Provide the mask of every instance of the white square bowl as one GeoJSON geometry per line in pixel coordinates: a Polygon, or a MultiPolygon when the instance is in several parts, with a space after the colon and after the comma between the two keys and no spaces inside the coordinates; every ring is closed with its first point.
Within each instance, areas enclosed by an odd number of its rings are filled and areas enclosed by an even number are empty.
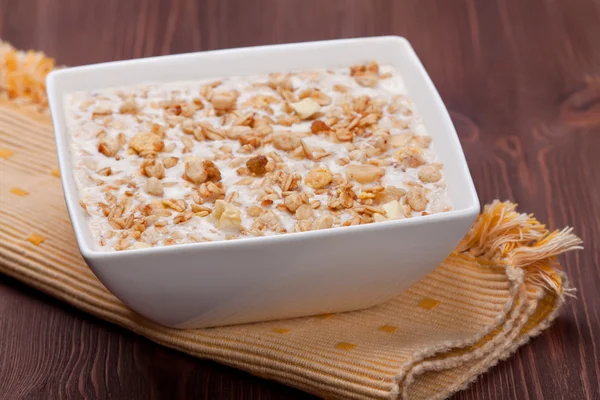
{"type": "Polygon", "coordinates": [[[369,307],[393,298],[435,268],[453,249],[468,230],[479,212],[479,201],[457,135],[442,100],[408,41],[399,37],[376,37],[220,50],[107,63],[57,70],[48,75],[47,88],[54,127],[64,194],[80,251],[95,274],[111,292],[138,313],[163,325],[181,328],[197,328],[354,310],[369,307]],[[117,252],[103,252],[95,250],[85,217],[78,204],[79,196],[73,173],[64,99],[71,92],[145,83],[189,80],[315,68],[347,66],[372,60],[397,67],[433,141],[433,147],[444,166],[444,174],[454,211],[422,217],[365,225],[230,241],[178,245],[117,252]]]}

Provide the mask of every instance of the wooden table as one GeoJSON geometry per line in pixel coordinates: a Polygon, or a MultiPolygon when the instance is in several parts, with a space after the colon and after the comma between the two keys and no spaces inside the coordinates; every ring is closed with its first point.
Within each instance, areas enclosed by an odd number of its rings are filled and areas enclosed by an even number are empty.
{"type": "MultiPolygon", "coordinates": [[[[585,242],[587,250],[567,255],[563,261],[574,286],[578,287],[578,299],[568,303],[561,318],[551,328],[456,397],[460,399],[599,399],[600,391],[600,0],[543,1],[539,0],[350,1],[334,0],[214,0],[210,1],[160,0],[0,0],[0,36],[17,47],[41,49],[64,64],[73,65],[156,55],[243,46],[359,36],[392,34],[405,36],[412,42],[454,118],[482,203],[498,198],[514,200],[554,228],[572,224],[585,242]]],[[[3,276],[0,280],[0,399],[93,398],[136,398],[279,399],[310,399],[310,395],[210,362],[196,359],[175,352],[82,313],[3,276]]]]}

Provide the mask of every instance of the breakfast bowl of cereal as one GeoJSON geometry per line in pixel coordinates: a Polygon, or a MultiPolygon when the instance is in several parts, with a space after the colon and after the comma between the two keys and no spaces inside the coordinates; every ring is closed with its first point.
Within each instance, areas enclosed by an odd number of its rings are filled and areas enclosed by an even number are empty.
{"type": "Polygon", "coordinates": [[[80,251],[91,269],[109,290],[136,312],[160,324],[181,328],[197,328],[356,310],[390,300],[435,268],[454,249],[479,213],[478,199],[456,132],[437,91],[407,40],[396,37],[376,37],[213,51],[116,62],[62,69],[48,74],[47,85],[65,198],[80,251]]]}

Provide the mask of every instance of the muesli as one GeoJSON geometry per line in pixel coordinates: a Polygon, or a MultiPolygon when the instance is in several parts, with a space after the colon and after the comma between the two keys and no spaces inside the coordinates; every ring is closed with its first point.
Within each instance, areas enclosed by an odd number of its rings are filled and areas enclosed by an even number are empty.
{"type": "Polygon", "coordinates": [[[331,70],[319,70],[185,82],[158,83],[70,94],[66,100],[76,179],[89,227],[100,250],[110,251],[291,233],[417,217],[451,210],[442,174],[443,170],[432,148],[432,141],[406,92],[401,78],[393,68],[372,63],[331,70]]]}

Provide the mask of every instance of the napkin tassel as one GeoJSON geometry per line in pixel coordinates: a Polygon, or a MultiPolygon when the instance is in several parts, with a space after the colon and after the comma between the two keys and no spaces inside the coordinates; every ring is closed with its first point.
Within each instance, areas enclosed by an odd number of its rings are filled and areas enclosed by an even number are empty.
{"type": "Polygon", "coordinates": [[[560,295],[573,295],[574,289],[568,288],[563,285],[562,268],[557,260],[557,256],[565,252],[583,248],[581,239],[572,233],[572,228],[568,227],[562,230],[549,231],[545,225],[540,223],[532,214],[521,214],[516,211],[517,204],[509,202],[501,202],[497,200],[486,206],[468,233],[459,245],[458,250],[507,267],[521,269],[525,275],[525,281],[529,284],[553,291],[560,295]]]}
{"type": "MultiPolygon", "coordinates": [[[[395,379],[398,385],[390,394],[390,398],[408,398],[408,389],[417,376],[427,371],[437,371],[457,367],[466,361],[484,357],[489,352],[500,342],[508,340],[517,344],[505,350],[505,357],[512,353],[518,346],[545,329],[555,317],[559,309],[558,304],[553,307],[549,314],[544,314],[543,319],[536,328],[525,332],[515,326],[523,327],[532,310],[537,305],[528,301],[529,289],[538,288],[549,291],[556,304],[562,303],[565,296],[573,296],[574,289],[570,288],[560,265],[557,260],[558,255],[571,250],[582,249],[582,240],[572,233],[572,228],[550,231],[531,214],[521,214],[516,211],[516,203],[495,201],[486,206],[457,248],[456,252],[469,254],[481,261],[481,265],[503,266],[511,285],[510,291],[512,297],[494,324],[466,341],[446,342],[417,353],[403,365],[395,379]],[[452,348],[458,353],[451,357],[446,356],[452,348]],[[501,327],[503,335],[494,335],[501,327]],[[469,349],[462,355],[460,349],[469,349]],[[486,335],[494,336],[484,341],[486,335]]],[[[455,385],[445,392],[439,393],[434,398],[444,398],[466,386],[477,377],[473,377],[466,381],[457,381],[455,385]]],[[[493,365],[492,364],[480,365],[481,373],[493,365]]]]}

